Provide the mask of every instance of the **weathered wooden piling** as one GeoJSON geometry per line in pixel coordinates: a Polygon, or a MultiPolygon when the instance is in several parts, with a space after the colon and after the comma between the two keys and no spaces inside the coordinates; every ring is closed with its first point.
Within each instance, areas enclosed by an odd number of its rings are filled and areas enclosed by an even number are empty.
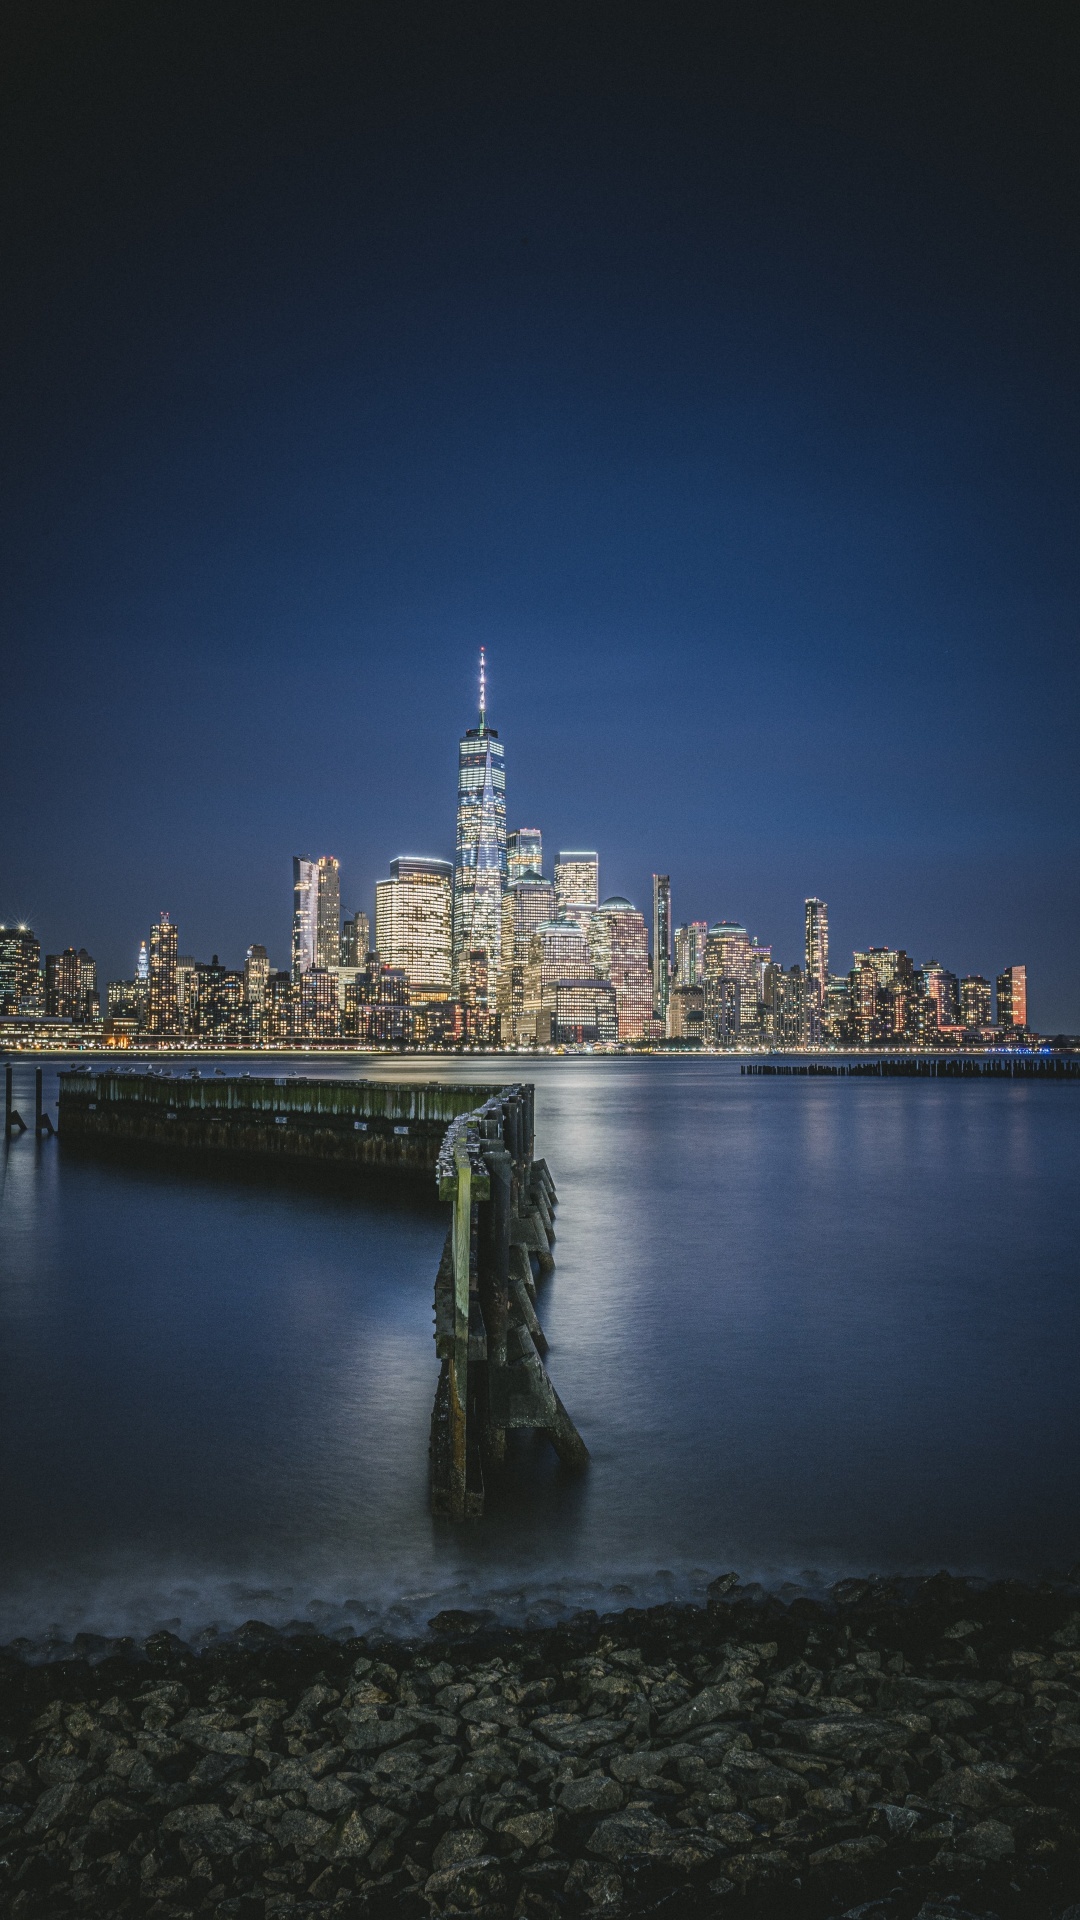
{"type": "Polygon", "coordinates": [[[35,1075],[35,1135],[39,1138],[45,1134],[52,1135],[55,1131],[51,1119],[45,1110],[43,1095],[43,1069],[38,1065],[35,1075]]]}
{"type": "Polygon", "coordinates": [[[532,1255],[542,1273],[552,1269],[554,1187],[545,1164],[533,1160],[533,1088],[513,1085],[456,1120],[447,1133],[438,1162],[439,1196],[453,1205],[453,1216],[435,1287],[435,1340],[442,1367],[432,1420],[432,1502],[434,1511],[461,1519],[484,1511],[484,1471],[504,1461],[508,1428],[531,1428],[545,1432],[565,1464],[581,1468],[589,1454],[549,1379],[541,1355],[547,1348],[536,1314],[532,1255]]]}
{"type": "Polygon", "coordinates": [[[5,1114],[4,1131],[5,1139],[10,1139],[15,1132],[21,1133],[27,1131],[26,1124],[13,1105],[13,1069],[9,1063],[5,1068],[5,1114]]]}

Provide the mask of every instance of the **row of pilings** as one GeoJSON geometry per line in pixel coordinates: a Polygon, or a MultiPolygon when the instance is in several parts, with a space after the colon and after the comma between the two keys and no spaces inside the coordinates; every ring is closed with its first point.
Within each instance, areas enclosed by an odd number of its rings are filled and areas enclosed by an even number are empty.
{"type": "Polygon", "coordinates": [[[556,1191],[545,1161],[533,1157],[533,1086],[510,1086],[448,1128],[438,1161],[439,1196],[452,1205],[452,1216],[435,1284],[435,1342],[442,1365],[431,1425],[432,1510],[459,1520],[484,1512],[486,1477],[504,1463],[508,1430],[524,1427],[544,1432],[565,1464],[579,1469],[588,1460],[588,1451],[550,1381],[542,1356],[547,1346],[536,1313],[536,1282],[552,1269],[556,1191]]]}
{"type": "Polygon", "coordinates": [[[742,1075],[813,1077],[995,1079],[1080,1080],[1080,1058],[1072,1055],[1034,1056],[1005,1055],[979,1058],[917,1056],[829,1062],[743,1062],[740,1068],[742,1075]]]}

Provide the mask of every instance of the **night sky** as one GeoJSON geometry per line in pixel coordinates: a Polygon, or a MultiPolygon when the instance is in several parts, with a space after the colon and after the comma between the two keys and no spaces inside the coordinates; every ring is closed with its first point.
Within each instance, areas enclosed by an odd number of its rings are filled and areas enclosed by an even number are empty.
{"type": "Polygon", "coordinates": [[[1078,42],[1075,10],[1034,6],[514,5],[45,5],[9,10],[1,64],[3,813],[0,919],[29,919],[48,948],[86,944],[108,978],[132,972],[137,944],[162,906],[179,921],[181,950],[238,964],[253,939],[287,963],[293,853],[339,855],[344,906],[373,908],[373,886],[397,852],[452,854],[457,734],[474,721],[477,647],[489,649],[491,720],[507,745],[509,824],[540,825],[547,847],[598,848],[602,887],[647,906],[653,868],[672,873],[675,918],[741,919],[788,964],[800,958],[804,895],[830,901],[834,971],[871,942],[986,975],[1026,960],[1034,1024],[1080,1031],[1078,836],[1078,42]]]}

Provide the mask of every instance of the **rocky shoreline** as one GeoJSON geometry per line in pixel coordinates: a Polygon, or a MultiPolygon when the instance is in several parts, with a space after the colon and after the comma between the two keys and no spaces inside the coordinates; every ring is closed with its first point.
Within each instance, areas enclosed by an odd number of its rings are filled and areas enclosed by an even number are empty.
{"type": "Polygon", "coordinates": [[[0,1653],[0,1910],[11,1920],[107,1915],[282,1920],[294,1915],[407,1920],[462,1913],[508,1920],[558,1920],[562,1916],[740,1916],[742,1920],[990,1920],[1080,1920],[1080,1593],[1065,1586],[973,1585],[941,1575],[912,1591],[880,1582],[843,1582],[824,1602],[766,1596],[728,1575],[712,1583],[707,1609],[666,1605],[521,1632],[475,1614],[440,1614],[423,1641],[393,1642],[279,1634],[257,1622],[197,1654],[167,1633],[40,1665],[0,1653]]]}

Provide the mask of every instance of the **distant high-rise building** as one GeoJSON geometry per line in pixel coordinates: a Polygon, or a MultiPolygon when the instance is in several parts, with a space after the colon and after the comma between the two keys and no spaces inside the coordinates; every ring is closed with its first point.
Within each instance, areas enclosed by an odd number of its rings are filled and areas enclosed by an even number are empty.
{"type": "Polygon", "coordinates": [[[918,970],[918,980],[928,1005],[933,1009],[930,1025],[940,1031],[958,1025],[960,1020],[959,983],[957,977],[935,961],[931,961],[918,970]]]}
{"type": "Polygon", "coordinates": [[[922,997],[912,960],[905,950],[872,947],[865,952],[854,954],[856,971],[873,977],[873,993],[865,981],[853,1004],[853,1013],[859,1022],[859,1039],[862,1044],[884,1043],[897,1038],[919,1039],[922,1026],[920,1002],[922,997]],[[867,1027],[871,999],[873,1003],[872,1032],[867,1027]]]}
{"type": "Polygon", "coordinates": [[[376,885],[376,948],[383,964],[406,973],[413,1003],[447,999],[451,994],[452,970],[453,865],[444,859],[401,856],[390,862],[390,878],[376,885]]]}
{"type": "Polygon", "coordinates": [[[82,1023],[96,1019],[100,1011],[96,964],[85,948],[79,950],[69,947],[60,954],[45,956],[45,1015],[82,1023]]]}
{"type": "Polygon", "coordinates": [[[982,976],[965,976],[960,983],[960,1014],[962,1026],[973,1031],[990,1028],[993,1023],[992,992],[990,982],[982,976]]]}
{"type": "Polygon", "coordinates": [[[666,1029],[667,1038],[674,1040],[701,1042],[704,1022],[704,989],[700,984],[686,985],[675,984],[670,993],[666,1029]]]}
{"type": "Polygon", "coordinates": [[[805,902],[805,982],[815,994],[819,1006],[823,1006],[829,974],[828,962],[829,958],[828,911],[826,902],[816,898],[808,898],[805,902]]]}
{"type": "Polygon", "coordinates": [[[529,937],[524,969],[523,998],[523,1023],[532,1033],[526,1037],[536,1037],[538,1015],[553,1011],[555,986],[559,981],[596,979],[597,973],[583,929],[575,920],[554,919],[537,927],[529,937]]]}
{"type": "Polygon", "coordinates": [[[704,970],[705,1038],[712,1044],[729,1045],[735,1042],[744,1026],[752,1028],[756,1025],[758,986],[754,965],[752,943],[746,928],[738,923],[718,922],[708,929],[705,945],[704,970]]]}
{"type": "MultiPolygon", "coordinates": [[[[531,936],[538,927],[555,920],[555,896],[553,883],[545,880],[539,872],[529,870],[508,884],[503,903],[502,961],[497,992],[497,1001],[501,1024],[501,1039],[511,1043],[519,1038],[518,1025],[525,1011],[526,967],[531,936]]],[[[535,1022],[527,1038],[535,1038],[535,1022]]]]}
{"type": "Polygon", "coordinates": [[[367,914],[358,910],[354,915],[343,920],[341,936],[341,966],[347,968],[362,967],[370,950],[370,926],[367,914]]]}
{"type": "Polygon", "coordinates": [[[542,876],[543,866],[542,835],[539,829],[521,828],[509,833],[507,839],[507,883],[511,884],[527,874],[542,876]]]}
{"type": "Polygon", "coordinates": [[[1025,965],[1014,965],[1005,969],[997,978],[997,1025],[1005,1031],[1027,1029],[1027,986],[1025,965]]]}
{"type": "Polygon", "coordinates": [[[298,856],[293,856],[292,978],[295,984],[316,964],[316,949],[319,883],[317,862],[298,856]]]}
{"type": "Polygon", "coordinates": [[[554,874],[557,914],[562,917],[568,909],[594,908],[599,904],[598,854],[590,851],[560,851],[556,860],[554,874]]]}
{"type": "Polygon", "coordinates": [[[653,1010],[653,984],[648,955],[648,931],[644,915],[622,896],[611,896],[600,905],[593,922],[596,937],[593,946],[593,956],[600,976],[608,980],[615,989],[618,1014],[618,1037],[620,1041],[639,1041],[648,1032],[653,1010]]]}
{"type": "Polygon", "coordinates": [[[168,913],[163,911],[158,922],[151,929],[149,956],[149,999],[147,1025],[150,1032],[162,1036],[174,1035],[179,1031],[180,1019],[177,974],[178,946],[178,929],[171,922],[168,913]]]}
{"type": "MultiPolygon", "coordinates": [[[[806,1045],[808,1028],[806,1001],[809,982],[798,964],[786,971],[778,964],[769,963],[764,984],[765,1021],[768,1038],[775,1047],[790,1049],[806,1045]]],[[[812,990],[816,993],[816,983],[812,990]]]]}
{"type": "Polygon", "coordinates": [[[656,1018],[662,1022],[665,1031],[671,979],[671,884],[669,875],[653,874],[653,920],[652,937],[653,1011],[656,1018]]]}
{"type": "Polygon", "coordinates": [[[317,863],[317,894],[315,940],[315,965],[322,970],[336,968],[340,963],[340,934],[341,922],[339,861],[331,856],[322,856],[317,863]]]}
{"type": "Polygon", "coordinates": [[[676,929],[674,940],[674,983],[681,987],[702,986],[704,978],[705,945],[709,926],[706,922],[694,922],[676,929]]]}
{"type": "Polygon", "coordinates": [[[83,1021],[97,1019],[100,1014],[100,1003],[96,962],[84,947],[78,951],[79,975],[78,1001],[79,1007],[78,1018],[83,1021]]]}
{"type": "Polygon", "coordinates": [[[270,967],[266,947],[260,944],[254,944],[248,947],[244,971],[244,995],[249,1033],[253,1042],[260,1044],[267,1038],[270,967]]]}
{"type": "Polygon", "coordinates": [[[620,1038],[617,992],[608,980],[569,980],[556,982],[551,993],[551,1040],[561,1045],[612,1043],[620,1038]]]}
{"type": "Polygon", "coordinates": [[[815,897],[805,899],[805,974],[803,985],[805,1036],[808,1044],[815,1045],[821,1040],[826,995],[829,976],[829,944],[827,903],[815,897]]]}
{"type": "Polygon", "coordinates": [[[827,1041],[842,1043],[850,1039],[851,991],[848,976],[829,975],[826,987],[824,1008],[822,1018],[822,1038],[827,1041]]]}
{"type": "Polygon", "coordinates": [[[78,1010],[80,997],[79,956],[73,946],[58,954],[49,954],[45,956],[44,1005],[46,1016],[74,1021],[81,1017],[78,1010]]]}
{"type": "Polygon", "coordinates": [[[31,929],[24,925],[13,927],[0,927],[0,1013],[40,1016],[44,1002],[40,943],[31,929]]]}
{"type": "Polygon", "coordinates": [[[136,980],[145,984],[148,990],[150,977],[149,968],[149,957],[147,943],[144,941],[140,943],[136,969],[136,980]]]}
{"type": "Polygon", "coordinates": [[[194,955],[178,955],[176,972],[177,984],[177,999],[181,1031],[198,1033],[200,1024],[199,1014],[200,980],[198,963],[194,955]]]}
{"type": "Polygon", "coordinates": [[[339,1028],[338,982],[336,972],[319,968],[310,968],[302,976],[299,984],[298,1005],[300,1038],[315,1041],[329,1041],[337,1036],[339,1028]]]}
{"type": "Polygon", "coordinates": [[[297,992],[289,970],[271,970],[267,985],[267,1004],[265,1038],[272,1045],[290,1040],[294,1035],[298,1019],[297,992]]]}
{"type": "Polygon", "coordinates": [[[502,901],[506,878],[506,811],[504,750],[496,731],[487,725],[485,658],[481,649],[479,725],[466,731],[459,744],[456,860],[454,878],[452,954],[454,987],[458,989],[463,955],[482,949],[487,953],[491,975],[497,979],[501,962],[502,901]]]}

